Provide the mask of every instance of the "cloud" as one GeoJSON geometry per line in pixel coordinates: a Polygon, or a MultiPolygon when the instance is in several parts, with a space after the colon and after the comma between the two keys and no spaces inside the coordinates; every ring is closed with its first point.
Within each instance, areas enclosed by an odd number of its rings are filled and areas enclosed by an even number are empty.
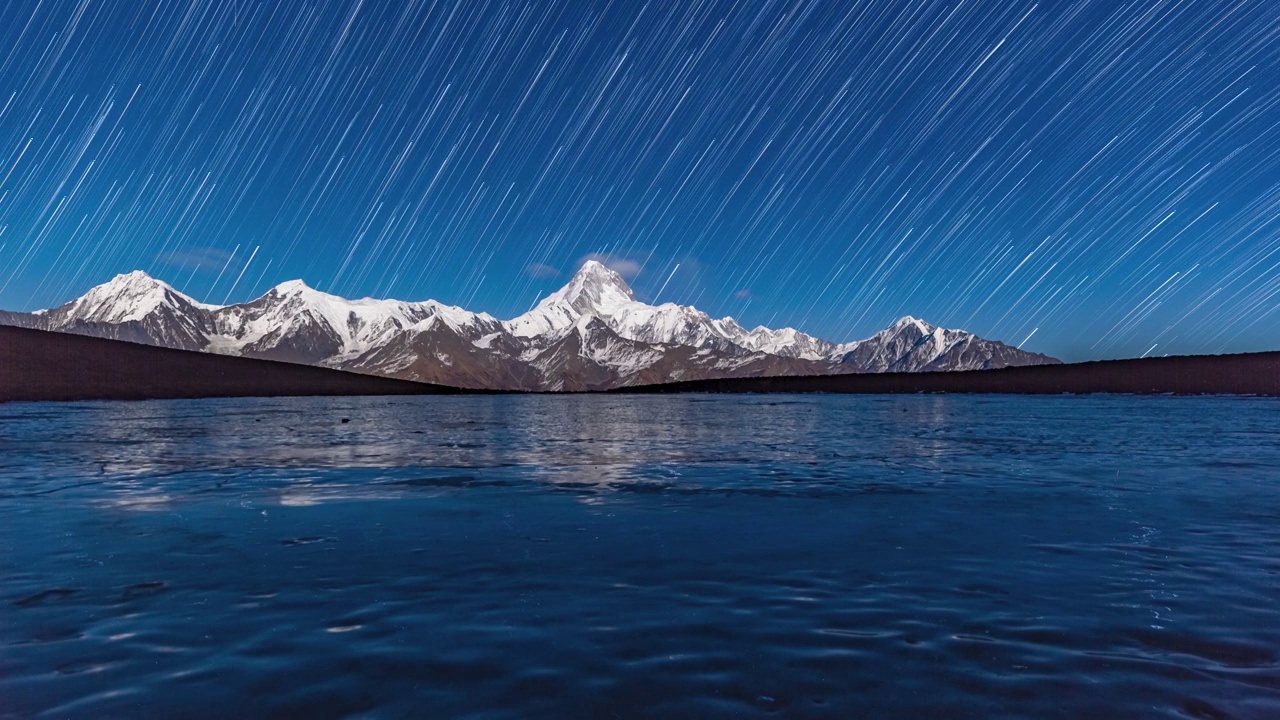
{"type": "Polygon", "coordinates": [[[557,277],[561,274],[559,270],[549,265],[542,263],[535,262],[528,264],[525,268],[525,273],[535,278],[542,279],[548,279],[557,277]]]}
{"type": "Polygon", "coordinates": [[[753,293],[748,289],[742,289],[733,294],[736,298],[745,300],[751,298],[753,293]]]}
{"type": "Polygon", "coordinates": [[[612,254],[593,253],[580,257],[576,266],[580,267],[588,261],[594,260],[613,270],[626,279],[634,278],[642,270],[642,265],[636,261],[612,254]]]}
{"type": "Polygon", "coordinates": [[[163,253],[157,258],[160,262],[170,266],[199,266],[207,273],[211,267],[212,272],[216,272],[225,264],[232,254],[230,250],[213,247],[192,246],[163,253]]]}

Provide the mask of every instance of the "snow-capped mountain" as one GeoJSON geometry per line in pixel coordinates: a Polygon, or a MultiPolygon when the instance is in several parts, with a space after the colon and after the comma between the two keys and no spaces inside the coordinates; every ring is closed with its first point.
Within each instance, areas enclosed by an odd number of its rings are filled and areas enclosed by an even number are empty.
{"type": "MultiPolygon", "coordinates": [[[[838,346],[833,343],[808,335],[791,328],[775,330],[760,326],[748,333],[735,337],[735,342],[750,349],[784,357],[792,357],[813,360],[821,360],[829,358],[838,346]]],[[[727,322],[733,323],[732,318],[726,318],[727,322]]]]}
{"type": "Polygon", "coordinates": [[[275,286],[261,297],[249,303],[218,308],[212,314],[215,321],[215,334],[210,338],[213,351],[297,362],[339,366],[389,343],[412,328],[419,331],[438,323],[476,339],[487,332],[500,331],[500,323],[487,315],[479,315],[431,301],[417,303],[371,299],[349,300],[312,289],[299,279],[275,286]]]}
{"type": "Polygon", "coordinates": [[[914,372],[986,369],[1023,365],[1054,364],[1058,361],[1043,355],[1028,353],[998,342],[986,340],[965,331],[940,328],[908,315],[868,339],[836,346],[829,356],[836,364],[837,372],[914,372]]]}
{"type": "Polygon", "coordinates": [[[1059,362],[961,331],[942,329],[908,316],[865,340],[839,345],[787,328],[746,330],[731,318],[714,319],[695,308],[668,303],[655,306],[640,302],[619,274],[591,260],[563,287],[523,315],[507,321],[429,300],[422,302],[369,299],[349,300],[312,289],[299,280],[282,283],[252,302],[225,306],[202,304],[140,271],[121,275],[63,306],[31,314],[0,312],[0,324],[18,325],[164,346],[328,366],[366,373],[466,387],[535,390],[597,390],[620,386],[719,377],[981,369],[1059,362]]]}
{"type": "Polygon", "coordinates": [[[213,330],[210,314],[216,307],[198,302],[140,271],[119,275],[107,283],[95,287],[78,299],[54,309],[35,313],[40,319],[35,326],[55,330],[189,350],[205,349],[209,335],[213,330]]]}
{"type": "Polygon", "coordinates": [[[533,310],[505,323],[506,328],[516,337],[537,338],[568,330],[584,317],[596,317],[622,338],[652,344],[701,346],[721,342],[733,342],[734,338],[716,321],[694,308],[667,303],[654,306],[637,301],[631,289],[619,274],[596,261],[587,261],[565,287],[542,300],[533,310]]]}

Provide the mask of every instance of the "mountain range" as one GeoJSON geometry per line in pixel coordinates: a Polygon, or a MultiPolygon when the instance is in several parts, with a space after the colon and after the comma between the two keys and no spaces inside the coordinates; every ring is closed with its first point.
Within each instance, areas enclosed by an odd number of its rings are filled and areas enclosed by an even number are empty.
{"type": "Polygon", "coordinates": [[[465,388],[565,391],[601,390],[634,385],[716,378],[969,370],[1060,363],[1054,358],[1025,351],[960,330],[944,329],[908,316],[863,341],[837,344],[791,329],[743,328],[731,318],[714,319],[691,306],[641,303],[620,275],[597,261],[587,261],[564,287],[543,299],[529,312],[507,321],[433,301],[349,300],[312,289],[299,280],[282,283],[251,302],[222,306],[201,303],[141,271],[122,274],[62,306],[32,313],[0,312],[0,324],[116,339],[158,346],[292,362],[465,388]]]}

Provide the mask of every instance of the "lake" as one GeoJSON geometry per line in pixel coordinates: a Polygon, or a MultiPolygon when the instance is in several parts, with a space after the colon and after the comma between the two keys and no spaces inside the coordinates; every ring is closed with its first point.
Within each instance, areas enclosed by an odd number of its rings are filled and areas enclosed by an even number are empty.
{"type": "Polygon", "coordinates": [[[685,396],[531,396],[232,400],[0,405],[0,717],[392,717],[551,718],[793,717],[1280,718],[1280,401],[1249,398],[912,396],[685,396]]]}

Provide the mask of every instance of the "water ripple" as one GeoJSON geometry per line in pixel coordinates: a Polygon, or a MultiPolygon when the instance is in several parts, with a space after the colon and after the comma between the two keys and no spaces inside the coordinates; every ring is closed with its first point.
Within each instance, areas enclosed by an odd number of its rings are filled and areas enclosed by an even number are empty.
{"type": "Polygon", "coordinates": [[[1089,717],[1274,718],[1280,710],[1280,418],[1274,401],[1170,398],[924,398],[576,397],[332,399],[0,406],[0,664],[0,716],[301,717],[1089,717]]]}

